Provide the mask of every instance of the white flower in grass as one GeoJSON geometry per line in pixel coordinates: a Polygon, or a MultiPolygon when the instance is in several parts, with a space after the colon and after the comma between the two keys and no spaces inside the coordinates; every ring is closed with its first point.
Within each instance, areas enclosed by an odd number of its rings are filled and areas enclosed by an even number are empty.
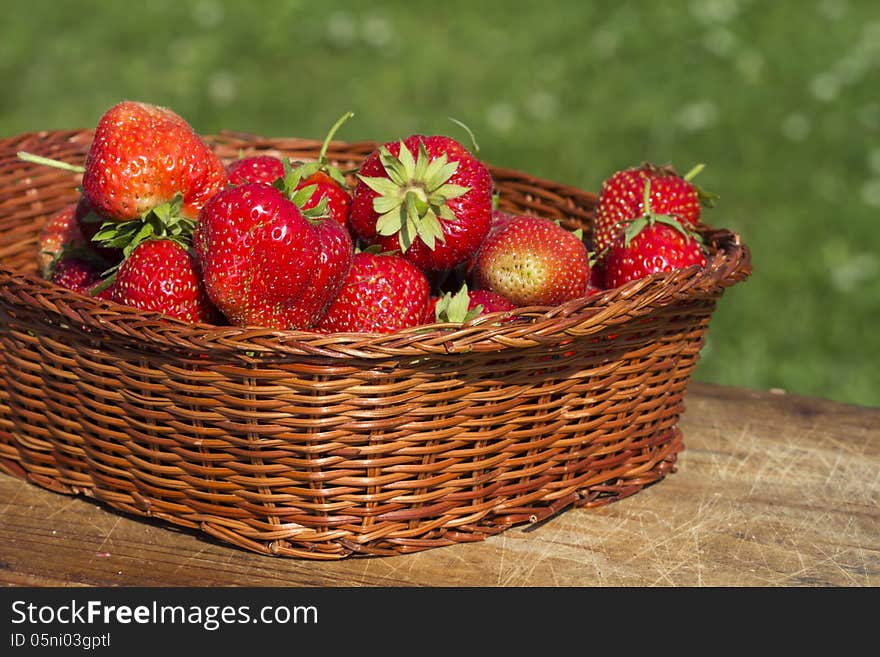
{"type": "Polygon", "coordinates": [[[356,40],[357,32],[357,25],[352,15],[346,12],[336,12],[330,16],[327,24],[326,31],[327,37],[331,45],[340,48],[347,48],[352,46],[356,40]]]}
{"type": "Polygon", "coordinates": [[[703,23],[725,23],[730,21],[739,13],[740,5],[739,0],[694,0],[690,5],[690,13],[703,23]]]}
{"type": "Polygon", "coordinates": [[[759,81],[763,73],[764,67],[764,57],[760,51],[753,49],[749,49],[740,53],[736,60],[736,68],[745,79],[750,82],[755,83],[759,81]]]}
{"type": "Polygon", "coordinates": [[[705,49],[720,57],[729,57],[734,53],[738,46],[736,35],[730,30],[725,27],[721,27],[710,30],[703,39],[703,45],[705,49]]]}
{"type": "Polygon", "coordinates": [[[829,72],[824,72],[814,76],[810,83],[810,90],[813,96],[819,100],[829,102],[835,100],[840,92],[840,82],[836,75],[829,72]]]}
{"type": "Polygon", "coordinates": [[[500,102],[492,105],[487,109],[486,120],[490,127],[496,131],[502,133],[510,132],[515,127],[517,120],[517,116],[515,108],[510,103],[500,102]]]}
{"type": "Polygon", "coordinates": [[[718,105],[714,101],[708,100],[701,100],[686,105],[681,108],[676,118],[677,124],[683,129],[687,131],[694,132],[705,130],[713,125],[717,122],[719,115],[718,105]]]}
{"type": "Polygon", "coordinates": [[[558,102],[556,97],[552,93],[542,91],[531,94],[525,98],[524,103],[527,112],[535,119],[541,121],[548,121],[554,119],[558,112],[558,102]]]}
{"type": "Polygon", "coordinates": [[[217,105],[229,105],[238,95],[238,84],[234,75],[228,71],[219,71],[210,76],[208,83],[208,93],[211,100],[217,105]]]}
{"type": "Polygon", "coordinates": [[[802,141],[808,137],[811,130],[811,126],[809,120],[805,115],[796,112],[789,115],[782,121],[781,129],[782,135],[793,141],[802,141]]]}
{"type": "Polygon", "coordinates": [[[393,28],[389,20],[381,16],[369,16],[364,21],[362,25],[362,35],[364,40],[367,44],[376,48],[382,48],[391,43],[393,36],[393,28]]]}
{"type": "Polygon", "coordinates": [[[854,254],[849,261],[843,263],[831,270],[831,281],[834,288],[842,292],[848,292],[853,290],[877,276],[880,267],[876,254],[864,252],[854,254]]]}
{"type": "Polygon", "coordinates": [[[193,6],[193,18],[195,23],[202,28],[209,29],[218,27],[223,20],[225,12],[222,3],[215,0],[202,0],[193,6]]]}
{"type": "Polygon", "coordinates": [[[819,14],[828,19],[833,20],[838,20],[844,17],[848,11],[849,8],[847,0],[819,0],[816,8],[819,14]]]}
{"type": "Polygon", "coordinates": [[[880,178],[874,178],[863,184],[861,191],[861,196],[864,203],[873,208],[880,208],[880,178]]]}
{"type": "Polygon", "coordinates": [[[875,148],[869,152],[867,159],[868,161],[868,165],[871,171],[879,176],[880,176],[880,148],[875,148]]]}
{"type": "Polygon", "coordinates": [[[604,58],[609,58],[615,55],[619,48],[622,38],[620,32],[607,26],[602,26],[593,32],[591,39],[592,46],[598,55],[604,58]]]}
{"type": "Polygon", "coordinates": [[[836,238],[825,243],[820,251],[824,265],[829,273],[829,279],[833,287],[840,292],[848,292],[873,279],[880,273],[880,261],[875,253],[863,251],[854,251],[849,243],[840,238],[836,238]]]}
{"type": "Polygon", "coordinates": [[[864,128],[871,129],[880,129],[880,103],[873,103],[860,107],[856,114],[857,119],[864,128]]]}

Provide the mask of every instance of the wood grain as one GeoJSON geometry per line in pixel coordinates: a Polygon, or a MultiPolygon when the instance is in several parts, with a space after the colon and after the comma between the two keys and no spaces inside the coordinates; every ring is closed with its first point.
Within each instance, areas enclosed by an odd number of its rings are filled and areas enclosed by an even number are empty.
{"type": "Polygon", "coordinates": [[[127,516],[85,499],[60,495],[0,474],[0,582],[14,586],[470,586],[499,587],[554,586],[808,586],[872,587],[880,585],[880,410],[785,394],[691,383],[682,424],[686,443],[676,473],[631,497],[597,509],[570,509],[538,525],[512,529],[486,540],[393,557],[353,557],[341,561],[323,562],[260,556],[161,523],[127,516]]]}

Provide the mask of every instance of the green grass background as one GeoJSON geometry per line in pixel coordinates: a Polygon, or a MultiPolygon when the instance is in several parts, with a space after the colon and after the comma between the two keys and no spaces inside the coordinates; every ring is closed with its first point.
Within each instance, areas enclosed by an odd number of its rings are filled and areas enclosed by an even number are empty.
{"type": "Polygon", "coordinates": [[[388,140],[414,132],[459,134],[449,115],[467,122],[476,133],[485,160],[594,191],[611,172],[645,160],[671,163],[682,170],[705,161],[700,183],[722,197],[705,220],[739,232],[753,252],[754,275],[747,282],[730,288],[719,302],[694,379],[757,389],[775,389],[880,407],[880,333],[874,328],[880,313],[880,4],[874,0],[572,0],[563,2],[471,1],[420,2],[152,0],[144,3],[28,0],[0,0],[0,136],[47,129],[93,127],[104,110],[125,97],[170,106],[204,134],[228,128],[271,136],[322,137],[336,118],[348,109],[356,113],[337,137],[347,140],[388,140]]]}

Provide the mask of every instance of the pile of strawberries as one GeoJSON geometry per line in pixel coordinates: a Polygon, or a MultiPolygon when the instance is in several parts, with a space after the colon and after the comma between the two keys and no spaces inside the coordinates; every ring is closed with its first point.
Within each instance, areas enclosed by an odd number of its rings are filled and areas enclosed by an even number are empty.
{"type": "MultiPolygon", "coordinates": [[[[378,146],[354,171],[341,171],[325,157],[332,137],[350,113],[333,125],[315,162],[294,162],[267,154],[246,156],[225,165],[201,136],[169,108],[123,100],[101,116],[83,167],[65,166],[83,173],[79,201],[51,216],[39,238],[39,271],[49,280],[77,292],[197,323],[335,332],[384,333],[436,322],[466,322],[479,314],[532,306],[555,306],[657,272],[706,263],[705,253],[695,229],[710,197],[672,169],[646,164],[615,173],[602,184],[589,241],[549,217],[511,214],[497,209],[497,196],[489,170],[476,154],[451,137],[413,135],[378,146]]],[[[21,158],[56,166],[52,161],[20,152],[21,158]]]]}

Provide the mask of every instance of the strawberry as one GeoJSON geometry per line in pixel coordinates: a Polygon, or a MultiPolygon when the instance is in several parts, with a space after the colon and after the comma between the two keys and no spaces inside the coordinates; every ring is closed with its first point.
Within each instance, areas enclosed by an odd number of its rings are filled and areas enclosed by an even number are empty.
{"type": "MultiPolygon", "coordinates": [[[[348,226],[351,202],[351,198],[346,186],[324,171],[317,171],[305,176],[298,184],[298,190],[314,185],[315,189],[311,197],[303,204],[303,209],[306,210],[318,207],[322,201],[326,201],[326,209],[330,216],[343,226],[348,226]]],[[[308,168],[311,162],[301,166],[308,168]]]]}
{"type": "Polygon", "coordinates": [[[693,265],[705,266],[706,260],[701,244],[692,234],[683,229],[678,229],[666,223],[653,222],[646,225],[635,234],[623,232],[619,233],[609,248],[605,260],[605,287],[610,289],[657,272],[667,272],[693,265]]]}
{"type": "Polygon", "coordinates": [[[260,183],[248,183],[226,189],[213,197],[202,210],[193,237],[194,249],[203,268],[207,294],[233,324],[281,329],[308,329],[318,320],[341,286],[350,267],[353,248],[350,237],[341,224],[328,217],[311,219],[299,207],[314,191],[308,188],[295,193],[292,199],[274,187],[260,183]]]}
{"type": "Polygon", "coordinates": [[[710,206],[714,204],[715,196],[702,190],[691,181],[702,169],[704,165],[699,165],[682,177],[670,166],[659,167],[649,163],[615,172],[603,182],[598,197],[593,219],[593,247],[601,259],[619,231],[624,230],[633,219],[645,215],[646,182],[650,181],[650,204],[656,214],[670,217],[681,223],[686,228],[691,228],[699,222],[703,205],[710,206]]]}
{"type": "Polygon", "coordinates": [[[654,208],[652,189],[654,181],[650,178],[645,181],[642,210],[644,214],[629,221],[624,229],[617,231],[609,247],[605,250],[603,282],[605,288],[615,288],[627,282],[658,272],[666,272],[694,265],[704,266],[706,261],[699,236],[691,227],[687,227],[675,217],[657,213],[654,208]]]}
{"type": "Polygon", "coordinates": [[[111,261],[127,257],[139,243],[148,239],[169,238],[184,244],[189,242],[199,210],[209,198],[226,186],[227,174],[222,162],[201,137],[178,115],[168,108],[134,101],[122,101],[105,112],[100,118],[83,167],[25,152],[17,153],[20,159],[82,174],[82,192],[87,209],[82,216],[81,228],[94,224],[101,226],[89,226],[90,240],[114,255],[111,261]]]}
{"type": "Polygon", "coordinates": [[[400,250],[406,258],[426,272],[446,270],[466,261],[477,249],[489,230],[492,211],[492,181],[488,168],[459,142],[447,136],[412,135],[403,140],[384,144],[367,156],[360,166],[354,191],[350,218],[352,231],[369,244],[379,244],[385,251],[400,250]]]}
{"type": "Polygon", "coordinates": [[[339,168],[331,164],[326,154],[333,137],[341,125],[354,115],[350,111],[338,119],[326,136],[319,152],[317,160],[313,162],[299,163],[294,174],[298,180],[294,189],[302,189],[314,185],[315,189],[311,196],[302,206],[303,211],[319,207],[323,200],[326,204],[326,209],[330,216],[344,226],[348,226],[350,210],[352,199],[344,174],[339,168]]]}
{"type": "Polygon", "coordinates": [[[470,274],[475,287],[489,290],[502,295],[517,306],[557,305],[573,299],[585,296],[590,278],[589,254],[580,237],[547,218],[528,215],[519,215],[511,218],[486,238],[475,256],[470,274]]]}
{"type": "Polygon", "coordinates": [[[53,283],[81,294],[103,299],[111,299],[111,289],[100,286],[102,268],[92,260],[72,255],[64,255],[56,262],[51,279],[53,283]]]}
{"type": "Polygon", "coordinates": [[[469,292],[469,309],[483,307],[479,314],[485,314],[495,312],[513,310],[518,306],[501,295],[489,290],[480,289],[476,289],[469,292]]]}
{"type": "Polygon", "coordinates": [[[284,176],[284,170],[283,161],[279,158],[271,155],[263,154],[243,157],[230,163],[226,168],[229,185],[245,184],[251,182],[258,182],[271,185],[279,178],[284,176]]]}
{"type": "Polygon", "coordinates": [[[504,297],[489,290],[476,289],[469,291],[465,282],[457,293],[447,292],[438,297],[431,297],[425,315],[424,324],[431,324],[438,322],[448,322],[463,323],[481,315],[515,309],[516,305],[504,297]]]}
{"type": "Polygon", "coordinates": [[[141,242],[119,267],[110,297],[117,303],[149,311],[155,311],[193,323],[225,324],[221,314],[208,297],[203,285],[199,264],[193,253],[176,241],[168,239],[154,239],[141,242]]]}
{"type": "Polygon", "coordinates": [[[38,270],[43,277],[51,280],[55,265],[65,249],[81,248],[85,245],[86,241],[76,220],[77,210],[77,204],[72,203],[55,212],[44,225],[38,237],[38,270]]]}
{"type": "Polygon", "coordinates": [[[351,267],[343,286],[324,316],[315,326],[316,330],[325,332],[389,333],[423,323],[429,299],[430,287],[426,275],[412,263],[398,254],[363,251],[354,254],[351,267]]]}
{"type": "MultiPolygon", "coordinates": [[[[350,234],[343,224],[333,216],[317,219],[312,223],[319,237],[319,248],[317,265],[312,282],[308,291],[301,302],[302,307],[310,308],[316,321],[324,315],[345,282],[345,278],[352,264],[354,253],[354,246],[350,234]]],[[[303,211],[307,213],[311,209],[307,200],[303,206],[303,211]]]]}
{"type": "Polygon", "coordinates": [[[111,221],[128,221],[142,217],[151,210],[174,199],[180,193],[183,199],[180,211],[184,217],[195,219],[205,202],[226,185],[227,178],[224,166],[218,157],[184,119],[170,109],[141,102],[122,101],[105,112],[98,122],[85,162],[82,183],[84,195],[98,214],[111,221]]]}

